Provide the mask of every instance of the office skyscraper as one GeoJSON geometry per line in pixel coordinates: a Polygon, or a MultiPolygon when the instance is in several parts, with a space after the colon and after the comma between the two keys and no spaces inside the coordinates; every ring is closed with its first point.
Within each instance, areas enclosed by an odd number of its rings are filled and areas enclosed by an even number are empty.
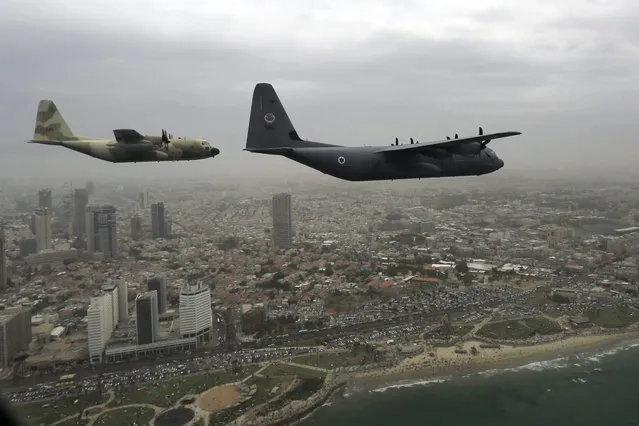
{"type": "Polygon", "coordinates": [[[288,248],[292,246],[292,224],[291,201],[291,195],[286,193],[273,195],[272,202],[272,206],[273,228],[272,232],[273,244],[275,248],[288,248]]]}
{"type": "Polygon", "coordinates": [[[157,298],[157,294],[156,290],[137,295],[135,306],[136,306],[136,326],[137,344],[140,345],[152,343],[157,340],[159,325],[159,320],[157,298]]]}
{"type": "Polygon", "coordinates": [[[126,325],[128,322],[128,283],[121,279],[118,283],[118,288],[119,310],[119,324],[126,325]]]}
{"type": "Polygon", "coordinates": [[[148,291],[157,291],[158,311],[160,315],[166,313],[167,307],[167,282],[166,275],[160,275],[149,279],[148,278],[147,283],[148,291]]]}
{"type": "Polygon", "coordinates": [[[165,212],[164,203],[160,202],[151,205],[151,219],[152,235],[153,239],[162,238],[166,238],[166,229],[165,212]]]}
{"type": "Polygon", "coordinates": [[[179,297],[180,332],[183,337],[197,337],[199,342],[208,341],[213,327],[210,288],[199,282],[192,284],[187,284],[181,289],[179,297]]]}
{"type": "Polygon", "coordinates": [[[148,205],[148,192],[144,191],[139,193],[139,207],[142,209],[146,209],[148,205]]]}
{"type": "Polygon", "coordinates": [[[88,203],[89,198],[87,189],[81,188],[79,189],[75,189],[74,193],[73,206],[73,232],[76,234],[86,234],[86,219],[85,214],[88,203]]]}
{"type": "Polygon", "coordinates": [[[46,208],[50,210],[52,210],[52,193],[51,189],[41,189],[38,193],[38,207],[41,208],[46,208]]]}
{"type": "Polygon", "coordinates": [[[51,244],[51,239],[52,235],[50,219],[51,219],[50,210],[46,208],[39,208],[35,210],[34,219],[35,217],[35,226],[36,248],[37,252],[44,250],[49,249],[51,244]]]}
{"type": "Polygon", "coordinates": [[[20,307],[6,308],[2,307],[0,310],[0,369],[5,369],[10,366],[15,356],[21,353],[27,351],[32,338],[31,319],[31,314],[30,310],[20,307]]]}
{"type": "Polygon", "coordinates": [[[88,251],[92,253],[101,252],[105,258],[113,257],[117,255],[117,231],[116,210],[114,206],[107,204],[102,205],[89,205],[86,209],[86,221],[87,243],[88,251]]]}
{"type": "Polygon", "coordinates": [[[0,290],[6,289],[7,283],[7,275],[6,254],[6,239],[5,235],[4,224],[0,222],[0,290]]]}
{"type": "Polygon", "coordinates": [[[136,215],[131,218],[131,238],[134,240],[140,240],[142,236],[142,219],[140,216],[136,215]]]}

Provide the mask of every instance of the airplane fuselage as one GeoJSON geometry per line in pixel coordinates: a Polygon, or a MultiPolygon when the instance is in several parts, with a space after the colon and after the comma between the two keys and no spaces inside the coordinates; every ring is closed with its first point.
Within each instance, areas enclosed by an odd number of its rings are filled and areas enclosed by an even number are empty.
{"type": "Polygon", "coordinates": [[[114,140],[104,139],[77,139],[57,142],[57,144],[77,152],[106,161],[117,163],[172,161],[184,161],[206,159],[214,156],[209,149],[205,148],[198,139],[172,139],[166,148],[159,144],[147,142],[137,143],[121,143],[114,140]]]}
{"type": "Polygon", "coordinates": [[[376,152],[381,147],[353,147],[332,146],[328,147],[297,147],[280,152],[256,149],[248,151],[281,155],[326,174],[349,181],[364,181],[406,179],[481,175],[493,172],[501,168],[504,164],[491,149],[485,148],[477,154],[468,155],[456,154],[445,155],[434,157],[415,152],[408,153],[400,152],[391,154],[376,152]]]}

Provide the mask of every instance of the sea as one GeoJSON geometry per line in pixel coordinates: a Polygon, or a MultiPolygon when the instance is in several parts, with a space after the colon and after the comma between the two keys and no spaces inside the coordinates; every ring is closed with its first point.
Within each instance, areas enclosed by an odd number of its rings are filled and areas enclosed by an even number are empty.
{"type": "Polygon", "coordinates": [[[422,380],[416,379],[370,388],[346,388],[297,424],[305,426],[329,425],[333,426],[372,425],[495,426],[631,426],[639,426],[639,339],[579,354],[559,355],[553,359],[532,362],[519,366],[512,366],[469,374],[454,374],[450,376],[422,380]]]}

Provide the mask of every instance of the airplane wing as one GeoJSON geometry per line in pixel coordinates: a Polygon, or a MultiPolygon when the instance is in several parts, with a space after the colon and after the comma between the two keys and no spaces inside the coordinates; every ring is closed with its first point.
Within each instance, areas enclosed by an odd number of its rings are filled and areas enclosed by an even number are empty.
{"type": "Polygon", "coordinates": [[[139,143],[145,140],[144,136],[139,133],[135,130],[131,129],[113,129],[113,133],[117,142],[122,143],[139,143]]]}
{"type": "Polygon", "coordinates": [[[390,152],[410,151],[419,152],[427,152],[436,149],[444,149],[453,148],[465,144],[476,142],[482,142],[485,144],[494,139],[509,137],[522,134],[521,132],[511,131],[502,132],[455,139],[426,142],[421,142],[413,144],[403,145],[394,145],[381,148],[374,152],[381,152],[379,153],[390,152]]]}

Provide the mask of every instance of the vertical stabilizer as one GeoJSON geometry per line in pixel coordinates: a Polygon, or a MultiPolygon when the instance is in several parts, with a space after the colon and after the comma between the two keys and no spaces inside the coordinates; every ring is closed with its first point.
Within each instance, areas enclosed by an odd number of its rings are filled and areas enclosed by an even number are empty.
{"type": "Polygon", "coordinates": [[[38,107],[34,135],[34,141],[55,141],[76,140],[75,136],[52,100],[40,100],[38,107]]]}
{"type": "Polygon", "coordinates": [[[246,150],[267,150],[275,148],[292,147],[300,146],[301,140],[291,122],[272,85],[267,83],[258,83],[255,87],[252,102],[246,146],[246,150]]]}

